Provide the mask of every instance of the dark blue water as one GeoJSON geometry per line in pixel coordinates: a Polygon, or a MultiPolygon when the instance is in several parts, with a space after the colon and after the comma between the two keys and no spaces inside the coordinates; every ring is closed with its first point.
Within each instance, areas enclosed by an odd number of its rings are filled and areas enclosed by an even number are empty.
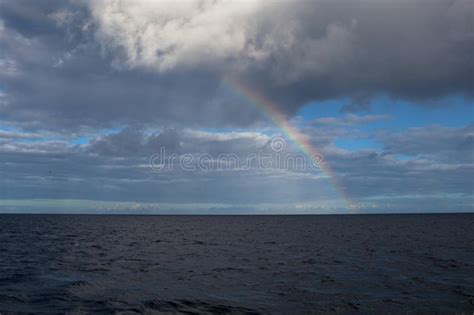
{"type": "Polygon", "coordinates": [[[0,215],[0,312],[103,312],[107,313],[164,312],[210,312],[214,313],[277,312],[295,313],[308,312],[374,312],[471,313],[474,309],[474,215],[378,215],[336,216],[110,216],[50,215],[0,215]]]}

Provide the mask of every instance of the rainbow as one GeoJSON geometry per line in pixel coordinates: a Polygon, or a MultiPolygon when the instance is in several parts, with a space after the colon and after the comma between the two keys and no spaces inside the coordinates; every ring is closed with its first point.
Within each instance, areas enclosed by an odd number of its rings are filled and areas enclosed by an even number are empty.
{"type": "Polygon", "coordinates": [[[328,178],[335,189],[341,197],[348,211],[352,213],[357,211],[357,206],[355,202],[351,200],[335,174],[327,163],[322,158],[323,157],[309,142],[307,137],[296,128],[292,126],[285,116],[279,111],[277,106],[264,96],[241,83],[229,77],[224,77],[223,82],[242,97],[249,101],[276,125],[282,132],[286,138],[292,142],[311,160],[317,163],[320,169],[328,178]],[[315,157],[321,157],[321,158],[315,159],[315,157]]]}

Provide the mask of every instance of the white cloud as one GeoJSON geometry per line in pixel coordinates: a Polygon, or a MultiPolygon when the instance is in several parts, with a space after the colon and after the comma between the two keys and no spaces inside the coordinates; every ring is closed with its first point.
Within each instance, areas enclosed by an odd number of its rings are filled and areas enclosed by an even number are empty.
{"type": "Polygon", "coordinates": [[[199,139],[211,141],[220,141],[220,142],[236,140],[252,140],[262,145],[270,140],[270,137],[266,135],[259,132],[239,132],[235,131],[225,132],[208,132],[200,130],[194,129],[186,129],[184,132],[185,135],[199,139]]]}
{"type": "Polygon", "coordinates": [[[253,35],[251,21],[257,12],[268,5],[263,2],[253,1],[179,1],[172,4],[161,1],[151,2],[129,1],[97,1],[90,3],[92,14],[99,26],[98,38],[107,46],[124,48],[126,53],[129,66],[137,66],[152,67],[162,71],[168,70],[178,65],[192,65],[196,63],[212,64],[219,60],[239,57],[242,55],[257,58],[263,53],[250,44],[253,35]]]}
{"type": "Polygon", "coordinates": [[[376,122],[391,120],[393,118],[388,115],[364,115],[364,116],[352,114],[348,114],[342,117],[324,117],[315,119],[313,122],[318,125],[350,125],[365,124],[369,123],[376,122]]]}

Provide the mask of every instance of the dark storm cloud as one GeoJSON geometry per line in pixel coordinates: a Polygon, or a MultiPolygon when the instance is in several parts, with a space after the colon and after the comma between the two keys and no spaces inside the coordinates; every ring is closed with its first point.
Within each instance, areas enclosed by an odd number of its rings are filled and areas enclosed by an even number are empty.
{"type": "Polygon", "coordinates": [[[124,124],[193,124],[197,126],[248,125],[259,119],[261,114],[221,83],[222,76],[230,75],[274,100],[284,112],[292,114],[307,101],[341,98],[352,99],[345,111],[369,110],[371,96],[382,94],[423,102],[452,94],[462,94],[473,97],[473,47],[472,2],[467,0],[445,1],[320,1],[294,3],[272,2],[224,3],[219,2],[181,3],[174,8],[159,2],[39,1],[31,2],[1,1],[0,73],[0,112],[2,120],[21,124],[23,128],[40,129],[102,128],[124,124]]]}
{"type": "MultiPolygon", "coordinates": [[[[245,76],[275,99],[296,108],[305,101],[344,97],[348,97],[353,100],[344,107],[344,111],[366,111],[369,107],[371,98],[376,95],[387,94],[395,98],[409,99],[422,102],[456,93],[473,96],[474,64],[472,56],[474,49],[474,4],[470,1],[314,1],[295,6],[298,22],[289,21],[297,24],[293,32],[290,44],[270,52],[271,57],[256,77],[252,70],[245,76]]],[[[275,41],[284,41],[285,37],[276,37],[275,41]]]]}

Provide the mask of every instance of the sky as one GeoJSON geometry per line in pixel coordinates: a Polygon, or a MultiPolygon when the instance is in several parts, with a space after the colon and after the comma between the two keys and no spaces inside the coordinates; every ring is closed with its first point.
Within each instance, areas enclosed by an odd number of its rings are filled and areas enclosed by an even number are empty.
{"type": "Polygon", "coordinates": [[[474,181],[474,3],[470,0],[397,0],[229,1],[43,1],[0,1],[0,212],[179,214],[288,214],[473,212],[474,181]]]}

